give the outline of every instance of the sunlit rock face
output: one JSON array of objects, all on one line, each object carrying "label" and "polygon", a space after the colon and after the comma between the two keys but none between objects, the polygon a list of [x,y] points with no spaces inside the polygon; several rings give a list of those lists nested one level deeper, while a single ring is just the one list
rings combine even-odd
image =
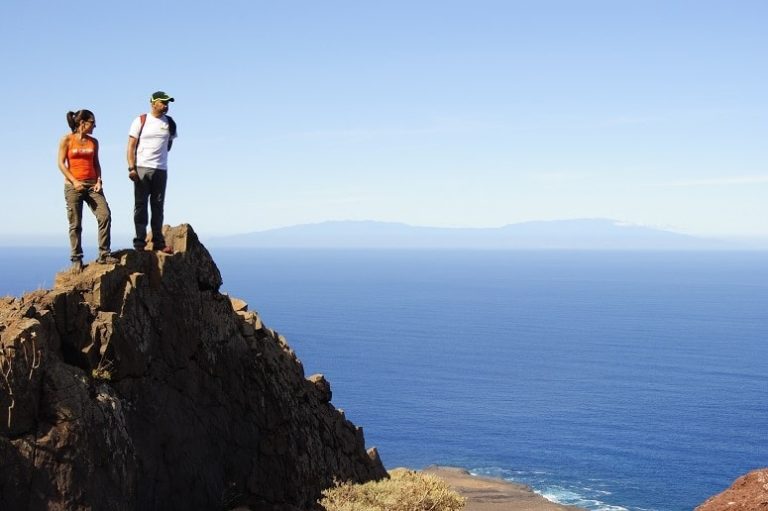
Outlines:
[{"label": "sunlit rock face", "polygon": [[256,312],[249,311],[246,303],[218,292],[223,281],[218,268],[189,225],[165,228],[166,243],[174,249],[173,255],[150,251],[120,251],[118,265],[90,264],[82,273],[60,272],[53,290],[39,290],[18,298],[0,299],[0,509],[182,510],[201,509],[308,509],[334,480],[366,481],[387,476],[375,450],[365,451],[363,432],[330,404],[330,384],[319,374],[306,379],[301,363],[281,335],[265,326]]},{"label": "sunlit rock face", "polygon": [[727,489],[721,493],[710,498],[696,509],[696,511],[763,511],[768,510],[768,467],[763,469],[755,470],[739,478]]}]

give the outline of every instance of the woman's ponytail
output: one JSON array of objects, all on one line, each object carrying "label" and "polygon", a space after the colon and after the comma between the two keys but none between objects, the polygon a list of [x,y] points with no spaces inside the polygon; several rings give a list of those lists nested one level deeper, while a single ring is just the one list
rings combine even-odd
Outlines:
[{"label": "woman's ponytail", "polygon": [[66,115],[67,122],[70,128],[73,133],[77,130],[78,124],[78,123],[76,119],[79,112],[79,110],[76,114],[76,112],[69,111]]}]

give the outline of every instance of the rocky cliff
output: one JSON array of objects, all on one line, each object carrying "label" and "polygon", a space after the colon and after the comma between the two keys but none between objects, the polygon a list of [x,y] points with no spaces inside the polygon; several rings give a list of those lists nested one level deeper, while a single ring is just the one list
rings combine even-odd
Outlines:
[{"label": "rocky cliff", "polygon": [[287,510],[312,508],[321,491],[337,480],[367,481],[387,476],[375,450],[365,451],[363,432],[332,406],[330,386],[320,374],[305,379],[302,365],[281,335],[263,325],[257,313],[247,310],[247,304],[218,292],[223,280],[214,262],[189,225],[166,229],[167,242],[176,252],[172,255],[151,252],[121,251],[118,265],[91,264],[81,274],[58,273],[55,287],[0,301],[0,509],[132,510],[231,509]]},{"label": "rocky cliff", "polygon": [[698,507],[695,511],[768,511],[768,467],[763,469],[755,470],[739,478],[727,489],[721,493],[710,498]]}]

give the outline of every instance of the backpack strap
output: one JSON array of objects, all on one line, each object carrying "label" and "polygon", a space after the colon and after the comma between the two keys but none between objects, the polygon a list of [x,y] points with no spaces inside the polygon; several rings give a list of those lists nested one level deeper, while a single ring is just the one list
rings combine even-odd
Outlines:
[{"label": "backpack strap", "polygon": [[140,138],[143,131],[144,126],[146,122],[147,114],[145,113],[146,114],[141,114],[139,118],[140,120],[140,127],[136,139],[137,140],[134,152],[134,163],[136,160],[138,151],[138,147],[140,142]]},{"label": "backpack strap", "polygon": [[173,139],[176,135],[177,131],[177,127],[176,123],[172,117],[168,115],[165,115],[169,125],[169,132],[170,134],[168,142],[168,149],[170,152],[173,143]]},{"label": "backpack strap", "polygon": [[[168,120],[170,136],[168,142],[168,150],[172,148],[173,139],[176,135],[177,131],[177,126],[175,120],[170,116],[166,114],[166,119]],[[140,127],[137,139],[137,144],[136,146],[138,150],[138,145],[147,117],[147,113],[140,115]]]}]

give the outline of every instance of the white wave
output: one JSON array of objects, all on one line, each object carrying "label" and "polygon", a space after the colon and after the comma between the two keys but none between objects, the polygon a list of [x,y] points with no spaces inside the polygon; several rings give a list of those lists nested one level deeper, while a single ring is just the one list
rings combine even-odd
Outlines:
[{"label": "white wave", "polygon": [[586,508],[595,511],[629,511],[629,509],[621,506],[615,506],[581,494],[574,490],[557,486],[550,486],[542,490],[533,490],[537,493],[552,502],[565,505],[573,505]]},{"label": "white wave", "polygon": [[586,486],[585,486],[581,488],[583,491],[588,492],[594,493],[600,495],[610,495],[613,493],[612,492],[605,490],[603,490]]},{"label": "white wave", "polygon": [[[564,486],[550,483],[547,479],[549,471],[533,470],[507,469],[499,467],[484,467],[470,470],[470,474],[477,475],[499,477],[510,482],[523,483],[531,487],[533,491],[550,501],[558,504],[576,506],[593,511],[630,511],[630,508],[612,504],[602,501],[613,493],[599,487],[604,486],[605,482],[598,479],[590,479],[588,483]],[[637,508],[632,508],[636,511],[644,511]]]}]

